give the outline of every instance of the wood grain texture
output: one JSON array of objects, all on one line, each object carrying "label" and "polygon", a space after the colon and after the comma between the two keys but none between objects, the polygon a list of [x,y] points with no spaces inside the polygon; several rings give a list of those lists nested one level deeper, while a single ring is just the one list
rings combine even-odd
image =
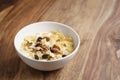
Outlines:
[{"label": "wood grain texture", "polygon": [[[0,71],[0,80],[120,80],[120,58],[117,53],[120,49],[120,0],[66,0],[5,0],[7,1],[1,0],[0,5],[0,17]],[[63,68],[58,70],[48,72],[40,71],[34,69],[28,66],[24,63],[21,60],[17,55],[15,50],[14,47],[13,42],[15,34],[24,26],[34,22],[43,21],[55,21],[63,23],[69,25],[78,32],[81,38],[81,45],[79,51],[75,57]]]}]

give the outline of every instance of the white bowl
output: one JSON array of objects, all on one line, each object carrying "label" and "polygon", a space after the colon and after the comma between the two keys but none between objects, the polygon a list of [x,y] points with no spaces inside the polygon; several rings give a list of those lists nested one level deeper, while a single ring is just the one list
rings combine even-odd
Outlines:
[{"label": "white bowl", "polygon": [[[14,41],[14,45],[18,55],[23,61],[24,62],[30,66],[34,68],[39,70],[48,71],[55,70],[61,68],[72,59],[77,52],[79,48],[80,44],[80,40],[79,36],[75,30],[74,30],[70,27],[66,25],[56,22],[44,21],[46,22],[39,22],[28,25],[21,29],[16,35]],[[23,54],[20,49],[21,44],[23,41],[25,36],[28,35],[33,35],[37,33],[42,33],[52,31],[50,30],[55,30],[60,32],[68,36],[73,38],[74,46],[75,49],[74,50],[71,54],[61,59],[53,60],[49,61],[45,61],[32,59],[28,57],[27,57],[24,55]]]}]

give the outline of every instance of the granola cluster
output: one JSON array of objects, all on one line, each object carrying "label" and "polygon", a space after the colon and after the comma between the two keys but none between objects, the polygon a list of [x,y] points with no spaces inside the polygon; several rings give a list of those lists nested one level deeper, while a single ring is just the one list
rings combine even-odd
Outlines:
[{"label": "granola cluster", "polygon": [[70,54],[74,49],[73,45],[73,41],[72,38],[66,36],[59,32],[55,31],[50,31],[52,32],[49,32],[41,34],[37,34],[34,36],[27,36],[25,37],[23,42],[21,46],[21,50],[29,54],[27,55],[37,60],[54,60],[65,57],[66,56]]}]

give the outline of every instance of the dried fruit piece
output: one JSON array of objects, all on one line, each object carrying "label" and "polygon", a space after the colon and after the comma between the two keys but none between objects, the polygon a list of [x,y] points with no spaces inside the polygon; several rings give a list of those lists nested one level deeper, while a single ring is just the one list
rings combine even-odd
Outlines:
[{"label": "dried fruit piece", "polygon": [[66,57],[68,55],[63,54],[62,57]]},{"label": "dried fruit piece", "polygon": [[39,42],[35,44],[35,47],[41,47],[42,43],[40,42]]},{"label": "dried fruit piece", "polygon": [[43,53],[42,58],[45,59],[49,58],[49,54],[44,54]]},{"label": "dried fruit piece", "polygon": [[40,42],[42,39],[42,37],[38,37],[37,40],[37,42]]},{"label": "dried fruit piece", "polygon": [[53,51],[51,47],[50,46],[50,50],[53,54]]},{"label": "dried fruit piece", "polygon": [[39,59],[38,55],[34,55],[34,57],[36,60],[40,60]]},{"label": "dried fruit piece", "polygon": [[39,43],[35,44],[35,47],[40,47],[41,45],[42,44]]}]

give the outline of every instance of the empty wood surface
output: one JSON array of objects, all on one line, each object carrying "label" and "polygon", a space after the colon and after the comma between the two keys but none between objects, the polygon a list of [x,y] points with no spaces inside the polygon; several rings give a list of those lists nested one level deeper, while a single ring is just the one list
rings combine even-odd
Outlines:
[{"label": "empty wood surface", "polygon": [[[120,80],[120,0],[0,0],[0,80]],[[38,22],[40,21],[53,21],[60,22],[66,24],[70,26],[78,32],[80,37],[81,37],[81,45],[77,54],[70,62],[61,69],[47,72],[36,70],[26,65],[17,55],[13,44],[14,40],[14,38],[17,32],[26,25],[27,25],[34,22]]]}]

